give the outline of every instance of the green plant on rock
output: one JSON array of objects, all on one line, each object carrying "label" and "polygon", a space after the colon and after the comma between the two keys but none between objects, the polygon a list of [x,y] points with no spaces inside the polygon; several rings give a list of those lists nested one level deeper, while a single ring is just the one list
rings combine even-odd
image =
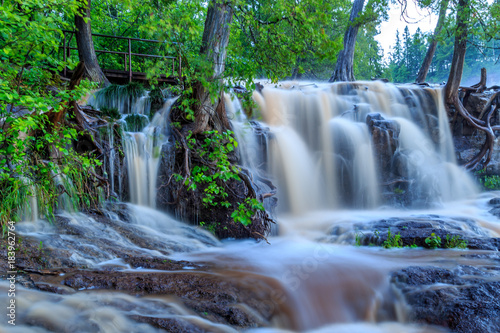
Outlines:
[{"label": "green plant on rock", "polygon": [[[190,133],[186,138],[186,144],[190,151],[194,151],[205,162],[194,166],[191,171],[189,177],[183,177],[179,174],[172,175],[176,181],[181,182],[187,187],[188,191],[194,191],[203,187],[203,192],[202,203],[205,208],[214,207],[219,207],[230,208],[232,205],[227,199],[229,195],[226,189],[227,181],[242,181],[240,175],[240,169],[231,163],[228,156],[238,147],[238,142],[233,138],[234,133],[228,130],[221,133],[216,130],[203,132],[203,140],[198,140]],[[248,226],[251,222],[252,217],[259,211],[265,210],[262,204],[255,198],[247,197],[243,202],[239,203],[237,208],[231,214],[232,221]]]},{"label": "green plant on rock", "polygon": [[102,117],[108,117],[112,120],[120,119],[121,115],[119,111],[118,108],[112,107],[101,107],[100,109]]},{"label": "green plant on rock", "polygon": [[235,222],[238,222],[246,226],[250,225],[252,221],[252,217],[254,216],[257,211],[264,211],[264,205],[255,198],[246,198],[244,202],[239,204],[238,208],[231,214],[231,216]]},{"label": "green plant on rock", "polygon": [[405,193],[406,192],[402,189],[398,187],[395,187],[393,191],[394,193],[395,194],[400,195]]},{"label": "green plant on rock", "polygon": [[217,225],[220,225],[220,223],[207,223],[202,221],[202,222],[199,223],[201,227],[202,227],[211,233],[215,235]]},{"label": "green plant on rock", "polygon": [[[195,150],[200,157],[205,159],[209,164],[203,164],[194,166],[189,177],[184,180],[184,185],[190,190],[195,190],[200,186],[204,186],[204,196],[202,200],[204,207],[217,206],[230,207],[230,203],[226,199],[228,196],[224,184],[231,179],[240,181],[239,173],[239,169],[231,164],[229,160],[228,154],[233,151],[239,145],[232,136],[233,131],[227,131],[223,133],[214,130],[203,133],[205,137],[203,142],[198,142],[190,133],[187,137],[187,144],[190,150]],[[183,179],[181,175],[177,174],[175,176],[178,181]]]},{"label": "green plant on rock", "polygon": [[139,114],[129,114],[124,118],[126,125],[126,130],[130,132],[139,132],[143,130],[147,125],[149,122],[149,118],[146,116]]},{"label": "green plant on rock", "polygon": [[467,247],[467,241],[463,240],[460,235],[457,235],[451,236],[447,234],[444,246],[444,248],[451,248],[466,249]]},{"label": "green plant on rock", "polygon": [[360,232],[361,233],[356,232],[355,237],[355,246],[362,246],[362,241],[364,237],[364,234]]},{"label": "green plant on rock", "polygon": [[402,248],[403,246],[403,244],[400,233],[396,234],[392,234],[392,233],[389,227],[388,232],[387,240],[383,242],[382,246],[387,249],[396,248]]},{"label": "green plant on rock", "polygon": [[441,238],[434,233],[431,233],[431,235],[425,239],[425,243],[430,247],[428,248],[434,249],[439,248],[441,245]]}]

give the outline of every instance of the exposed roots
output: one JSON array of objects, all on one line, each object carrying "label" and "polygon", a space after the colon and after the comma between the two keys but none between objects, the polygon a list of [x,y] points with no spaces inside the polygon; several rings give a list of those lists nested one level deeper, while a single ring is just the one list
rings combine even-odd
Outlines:
[{"label": "exposed roots", "polygon": [[485,141],[479,153],[471,160],[465,164],[465,169],[472,170],[476,168],[480,165],[484,168],[488,165],[491,160],[495,137],[495,131],[500,131],[500,125],[492,126],[491,121],[493,114],[497,111],[500,106],[500,91],[493,94],[488,102],[483,109],[478,118],[472,116],[464,106],[471,92],[483,92],[486,88],[486,69],[481,69],[481,82],[470,87],[460,87],[461,91],[466,91],[463,104],[456,96],[451,104],[455,109],[455,117],[459,114],[472,126],[477,129],[483,131],[486,135]]}]

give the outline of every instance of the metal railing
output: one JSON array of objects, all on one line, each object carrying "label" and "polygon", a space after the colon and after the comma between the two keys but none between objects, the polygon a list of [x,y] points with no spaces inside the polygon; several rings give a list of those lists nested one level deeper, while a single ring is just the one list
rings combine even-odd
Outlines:
[{"label": "metal railing", "polygon": [[[132,63],[132,56],[148,58],[152,58],[171,59],[172,69],[172,76],[174,76],[177,66],[177,74],[179,79],[182,78],[182,63],[180,55],[178,56],[163,56],[150,54],[132,53],[132,41],[136,41],[162,44],[162,41],[137,38],[97,34],[93,34],[91,36],[115,39],[127,40],[128,44],[128,52],[103,50],[95,50],[96,54],[102,53],[107,54],[116,54],[124,56],[124,71],[128,73],[128,79],[131,83],[133,74]],[[63,44],[62,48],[63,52],[63,59],[65,63],[71,55],[71,50],[78,50],[78,47],[71,47],[70,44],[75,31],[64,30]],[[67,76],[67,68],[65,67],[62,75]],[[69,35],[69,38],[66,36]]]}]

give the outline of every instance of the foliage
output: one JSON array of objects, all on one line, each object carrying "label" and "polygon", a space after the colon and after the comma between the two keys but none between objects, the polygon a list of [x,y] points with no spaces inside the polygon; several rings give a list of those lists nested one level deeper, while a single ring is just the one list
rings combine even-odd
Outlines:
[{"label": "foliage", "polygon": [[388,235],[386,241],[384,241],[382,246],[387,249],[394,248],[402,248],[403,246],[403,244],[400,233],[394,235],[393,233],[392,235],[390,228],[388,230]]},{"label": "foliage", "polygon": [[[460,14],[467,16],[466,22],[469,35],[467,44],[466,57],[463,72],[463,85],[469,85],[477,83],[480,71],[482,67],[486,68],[492,81],[498,81],[500,77],[496,74],[498,70],[498,55],[500,35],[499,34],[500,28],[497,17],[493,16],[498,12],[498,3],[489,4],[482,0],[469,0],[467,6],[468,10]],[[395,45],[391,54],[389,66],[389,71],[394,82],[413,82],[423,61],[431,36],[418,30],[412,36],[406,26],[402,35],[398,32],[396,38]],[[456,17],[457,6],[456,2],[451,2],[441,33],[436,37],[438,44],[426,81],[433,83],[440,83],[447,80],[453,56],[455,36],[453,32],[456,28]],[[427,8],[435,12],[439,11],[440,1],[419,1],[418,4],[423,8]]]},{"label": "foliage", "polygon": [[[64,67],[75,64],[61,62],[56,58],[62,28],[70,28],[66,20],[73,17],[78,8],[78,1],[47,0],[49,1],[28,0],[2,2],[0,9],[0,96],[0,158],[0,191],[5,194],[0,199],[0,224],[11,220],[18,221],[22,219],[22,209],[26,207],[30,197],[37,196],[40,213],[50,220],[58,203],[58,198],[61,191],[70,192],[66,185],[57,186],[56,177],[63,175],[75,186],[77,194],[74,198],[79,208],[92,206],[98,197],[94,194],[97,187],[93,183],[91,170],[100,164],[94,157],[75,153],[72,147],[79,134],[74,128],[62,124],[56,127],[49,122],[48,113],[62,111],[67,107],[69,101],[77,100],[87,93],[91,85],[85,83],[71,92],[61,85],[55,73]],[[59,88],[50,92],[46,88],[50,85]],[[85,183],[87,187],[86,195],[81,192]],[[71,120],[68,116],[64,122]]]},{"label": "foliage", "polygon": [[360,233],[356,233],[355,236],[355,244],[356,246],[360,246],[362,245],[362,241],[364,236],[364,234]]},{"label": "foliage", "polygon": [[126,125],[125,127],[127,131],[132,132],[138,132],[142,131],[149,121],[149,119],[147,116],[139,114],[129,114],[124,118]]},{"label": "foliage", "polygon": [[500,176],[496,175],[494,175],[488,176],[486,175],[479,178],[480,183],[487,189],[492,190],[499,190],[500,188]]},{"label": "foliage", "polygon": [[375,39],[375,37],[378,33],[375,20],[373,22],[365,24],[363,27],[360,27],[357,37],[356,42],[354,68],[354,75],[357,80],[370,80],[374,78],[380,78],[387,77],[388,73],[384,65],[383,56],[383,51],[378,43]]},{"label": "foliage", "polygon": [[121,116],[120,112],[119,112],[118,108],[114,107],[101,107],[100,109],[102,118],[103,117],[108,117],[113,120],[119,119]]},{"label": "foliage", "polygon": [[431,233],[431,235],[425,239],[425,243],[430,247],[428,248],[434,249],[439,248],[441,245],[441,238],[434,233]]},{"label": "foliage", "polygon": [[444,246],[444,248],[451,248],[466,249],[467,247],[467,241],[463,240],[460,235],[457,235],[451,236],[447,234],[446,236],[446,240]]},{"label": "foliage", "polygon": [[165,96],[162,89],[158,86],[155,86],[154,88],[150,90],[148,97],[151,104],[151,112],[150,116],[153,116],[156,111],[160,109],[163,105],[165,101]]},{"label": "foliage", "polygon": [[[190,134],[187,137],[187,145],[189,149],[196,152],[200,158],[205,159],[205,164],[195,165],[191,171],[190,176],[184,179],[180,174],[175,174],[174,178],[179,182],[183,181],[183,185],[189,190],[194,191],[199,188],[203,190],[204,195],[202,199],[203,206],[206,208],[213,207],[221,207],[230,208],[232,205],[227,199],[229,195],[226,189],[228,180],[242,181],[239,175],[240,170],[229,161],[229,154],[233,152],[237,147],[239,143],[233,138],[234,133],[228,130],[222,133],[212,130],[203,133],[204,140],[200,142]],[[232,212],[231,217],[233,221],[247,226],[251,223],[251,219],[257,211],[263,211],[264,207],[257,199],[247,197],[242,203],[238,203],[238,207]]]},{"label": "foliage", "polygon": [[231,216],[235,222],[239,222],[246,226],[250,225],[252,222],[251,218],[255,215],[256,211],[264,211],[264,205],[255,198],[246,198],[244,202],[239,204],[238,208],[231,214]]},{"label": "foliage", "polygon": [[97,98],[101,97],[106,100],[114,100],[118,98],[126,98],[130,100],[130,101],[134,101],[138,99],[144,95],[146,91],[144,87],[141,83],[135,82],[131,82],[125,85],[112,84],[104,88],[97,91],[96,96]]},{"label": "foliage", "polygon": [[[184,181],[184,185],[188,187],[188,190],[196,190],[199,185],[203,185],[205,195],[202,200],[205,207],[214,206],[222,206],[227,208],[231,205],[226,199],[228,196],[223,183],[231,179],[240,180],[238,174],[239,170],[229,162],[228,154],[236,148],[238,144],[233,137],[233,132],[227,131],[223,133],[213,130],[204,133],[205,137],[204,142],[199,142],[190,134],[187,138],[187,143],[190,150],[194,150],[211,165],[214,165],[215,169],[214,171],[207,165],[197,165],[192,168],[190,177]],[[176,174],[177,180],[181,180],[182,176]]]}]

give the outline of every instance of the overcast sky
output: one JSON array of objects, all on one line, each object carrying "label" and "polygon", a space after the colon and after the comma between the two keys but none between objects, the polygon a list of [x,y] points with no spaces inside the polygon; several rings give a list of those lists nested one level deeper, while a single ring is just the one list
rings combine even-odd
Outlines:
[{"label": "overcast sky", "polygon": [[396,38],[396,31],[399,30],[400,36],[407,25],[411,34],[415,33],[418,27],[424,32],[432,32],[434,29],[437,22],[437,16],[433,14],[431,15],[426,11],[417,8],[413,2],[409,2],[407,11],[410,18],[406,19],[411,23],[405,22],[401,15],[401,8],[399,4],[391,4],[388,21],[382,22],[379,28],[381,33],[375,37],[382,47],[384,51],[384,55],[385,59],[388,59]]}]

